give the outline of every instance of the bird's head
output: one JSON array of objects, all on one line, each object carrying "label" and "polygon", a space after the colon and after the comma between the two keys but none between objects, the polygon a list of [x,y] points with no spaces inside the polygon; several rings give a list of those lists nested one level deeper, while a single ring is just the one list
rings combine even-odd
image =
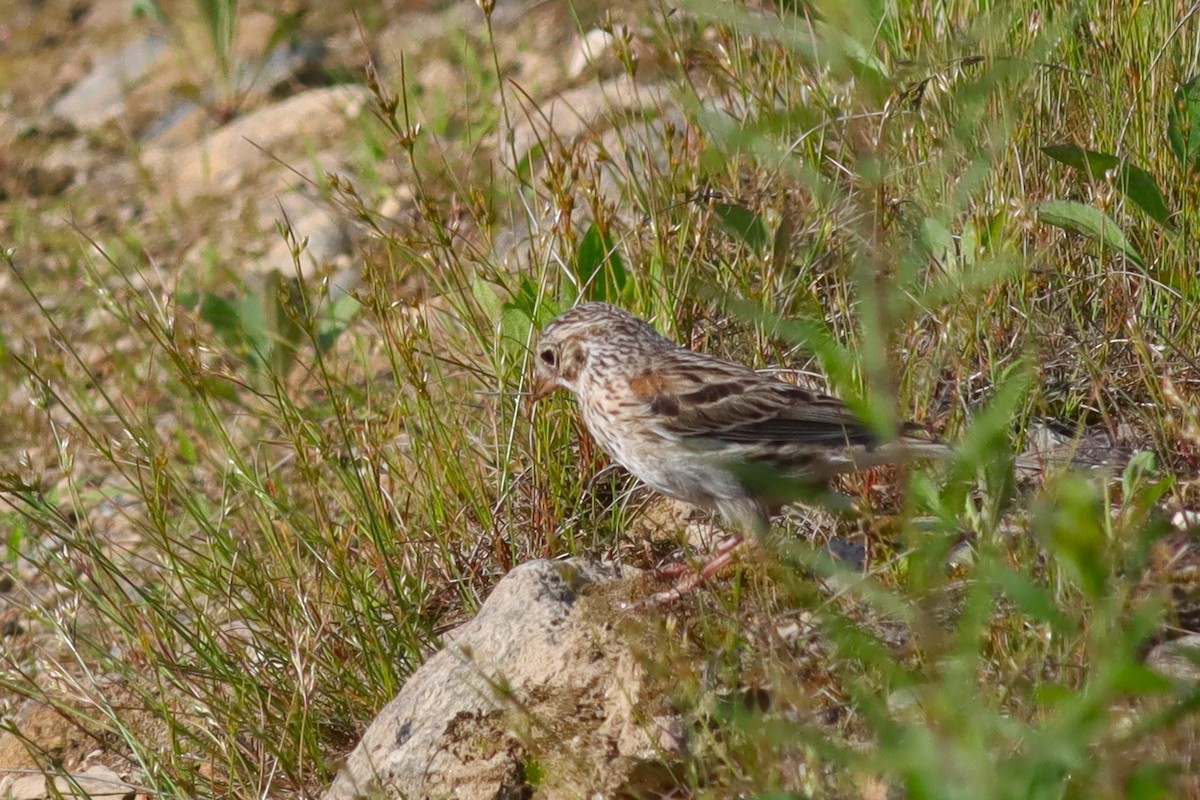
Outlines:
[{"label": "bird's head", "polygon": [[662,339],[653,328],[623,309],[605,303],[589,302],[575,307],[560,315],[545,326],[533,351],[534,364],[530,398],[535,402],[562,388],[578,395],[594,370],[603,365],[618,363],[637,355],[636,351],[647,341],[654,342]]},{"label": "bird's head", "polygon": [[536,402],[560,389],[566,389],[576,394],[578,390],[580,377],[587,364],[587,339],[566,327],[550,323],[543,332],[535,348],[531,392],[531,401]]}]

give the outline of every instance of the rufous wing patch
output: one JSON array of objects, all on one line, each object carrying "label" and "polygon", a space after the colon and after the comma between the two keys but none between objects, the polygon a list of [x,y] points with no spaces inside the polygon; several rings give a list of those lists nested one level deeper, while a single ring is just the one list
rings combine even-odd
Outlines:
[{"label": "rufous wing patch", "polygon": [[665,392],[667,388],[666,381],[662,376],[651,373],[644,373],[629,379],[629,389],[640,399],[649,401],[654,396]]},{"label": "rufous wing patch", "polygon": [[680,407],[678,399],[668,391],[667,381],[660,376],[650,373],[645,373],[629,379],[629,388],[638,399],[649,404],[650,410],[654,413],[670,416],[677,416],[680,412]]}]

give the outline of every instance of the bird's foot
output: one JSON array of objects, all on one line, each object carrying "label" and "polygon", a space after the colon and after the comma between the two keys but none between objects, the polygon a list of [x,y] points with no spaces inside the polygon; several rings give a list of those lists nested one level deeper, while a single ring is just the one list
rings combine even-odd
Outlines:
[{"label": "bird's foot", "polygon": [[[695,564],[686,560],[678,560],[661,566],[654,571],[655,579],[678,579],[695,574],[698,570]],[[700,565],[701,569],[710,561],[714,560],[737,548],[743,541],[743,537],[738,534],[730,534],[719,541],[708,559]]]},{"label": "bird's foot", "polygon": [[743,536],[733,534],[722,541],[712,556],[697,568],[686,562],[681,562],[659,569],[656,574],[663,577],[674,577],[683,576],[672,588],[659,592],[630,606],[629,610],[637,610],[670,604],[680,599],[732,562],[737,550],[743,543]]}]

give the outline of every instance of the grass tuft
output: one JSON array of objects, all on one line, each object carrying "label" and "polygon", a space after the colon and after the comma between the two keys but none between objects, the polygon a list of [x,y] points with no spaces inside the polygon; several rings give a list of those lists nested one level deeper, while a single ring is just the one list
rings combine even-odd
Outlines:
[{"label": "grass tuft", "polygon": [[[86,230],[87,249],[45,220],[15,215],[0,293],[14,314],[0,341],[5,429],[0,429],[0,524],[8,533],[3,569],[41,587],[18,600],[34,643],[0,650],[0,688],[57,708],[96,746],[126,754],[149,794],[196,797],[315,795],[378,709],[510,568],[530,559],[583,555],[651,566],[675,554],[687,520],[608,465],[565,400],[529,409],[522,398],[531,342],[541,324],[584,298],[618,303],[691,347],[772,369],[839,394],[883,432],[915,418],[955,445],[950,462],[847,479],[845,507],[790,512],[759,558],[669,611],[630,619],[630,636],[657,685],[690,724],[689,755],[666,770],[679,797],[1196,797],[1196,683],[1174,682],[1144,663],[1150,648],[1181,633],[1180,584],[1161,554],[1182,536],[1167,520],[1197,503],[1198,286],[1189,251],[1196,226],[1196,16],[1164,3],[785,2],[755,5],[690,0],[676,7],[576,9],[563,26],[607,26],[618,42],[612,62],[575,80],[588,122],[575,137],[546,126],[547,89],[514,76],[513,31],[493,13],[473,32],[454,29],[425,54],[451,63],[464,84],[453,93],[422,78],[412,58],[392,77],[367,72],[375,103],[354,131],[359,180],[326,174],[323,196],[365,232],[363,284],[351,294],[302,269],[304,241],[283,225],[296,273],[230,287],[225,264],[202,276],[168,278],[143,254],[170,246],[171,210],[140,231]],[[1022,453],[1046,432],[1066,432],[1059,451]],[[71,754],[32,753],[50,771]],[[863,568],[831,553],[868,553]],[[4,702],[0,731],[17,732]]]}]

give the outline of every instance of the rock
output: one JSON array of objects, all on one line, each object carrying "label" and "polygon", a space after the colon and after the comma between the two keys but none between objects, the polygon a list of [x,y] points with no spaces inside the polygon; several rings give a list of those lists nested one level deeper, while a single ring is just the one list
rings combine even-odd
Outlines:
[{"label": "rock", "polygon": [[1185,532],[1200,530],[1200,510],[1194,509],[1182,509],[1175,512],[1171,518],[1171,524],[1177,530]]},{"label": "rock", "polygon": [[125,110],[124,95],[127,90],[147,76],[166,48],[166,38],[160,35],[150,34],[126,47],[118,53],[97,63],[88,74],[79,81],[53,104],[52,112],[79,128],[95,127],[117,117]]},{"label": "rock", "polygon": [[60,775],[53,780],[57,791],[54,796],[60,795],[64,798],[133,798],[135,793],[134,788],[125,783],[116,772],[104,765],[93,765],[81,773],[73,774],[70,778]]},{"label": "rock", "polygon": [[511,28],[528,21],[531,15],[542,5],[548,5],[526,0],[493,0],[491,14],[493,26]]},{"label": "rock", "polygon": [[866,570],[868,559],[867,548],[862,542],[838,536],[829,539],[825,545],[825,551],[844,567],[853,571],[862,572]]},{"label": "rock", "polygon": [[552,141],[570,142],[582,134],[594,135],[613,126],[605,121],[623,113],[647,111],[662,111],[675,107],[671,91],[666,85],[643,85],[624,75],[597,85],[588,85],[558,94],[535,109],[525,108],[515,116],[517,122],[509,133],[506,143],[497,148],[499,158],[504,168],[513,170],[540,143]]},{"label": "rock", "polygon": [[572,79],[580,77],[590,66],[594,66],[598,69],[608,69],[615,63],[614,48],[617,42],[616,37],[610,32],[600,29],[592,29],[579,39],[567,70],[567,75]]},{"label": "rock", "polygon": [[11,800],[41,800],[49,795],[45,776],[40,774],[24,774],[14,777],[6,786],[4,781],[0,781],[0,790],[3,794],[2,796]]},{"label": "rock", "polygon": [[[33,753],[40,753],[49,758],[60,760],[72,750],[80,734],[67,717],[49,705],[27,698],[11,713],[5,715],[6,730],[0,733],[0,765],[10,769],[37,769],[40,763]],[[0,797],[4,796],[5,787],[0,784]]]},{"label": "rock", "polygon": [[283,149],[333,137],[344,129],[348,120],[356,116],[370,95],[363,86],[342,85],[309,90],[241,117],[215,131],[195,144],[176,150],[161,147],[150,149],[145,155],[146,165],[163,180],[171,184],[177,200],[185,203],[202,195],[228,192],[239,186],[246,178],[271,164]]},{"label": "rock", "polygon": [[0,197],[44,197],[60,195],[70,187],[75,179],[75,171],[71,166],[63,164],[53,165],[35,162],[21,165],[5,165],[5,174],[0,176]]},{"label": "rock", "polygon": [[370,797],[413,798],[450,797],[472,799],[532,796],[530,774],[537,774],[537,793],[542,796],[583,797],[643,792],[666,758],[685,747],[682,726],[646,696],[646,676],[627,645],[618,637],[603,607],[604,597],[580,590],[617,580],[637,571],[579,560],[563,562],[537,561],[516,567],[496,587],[475,618],[452,633],[444,649],[424,664],[373,722],[324,797],[329,800]]},{"label": "rock", "polygon": [[301,87],[326,86],[331,82],[324,65],[327,50],[321,40],[287,28],[288,23],[269,13],[248,10],[238,14],[233,48],[227,63],[220,63],[198,27],[190,37],[191,26],[181,20],[170,41],[173,57],[130,91],[124,97],[127,113],[122,125],[142,142],[164,147],[188,145],[232,118],[298,92]]},{"label": "rock", "polygon": [[104,765],[94,765],[83,771],[68,775],[57,774],[53,779],[53,790],[48,785],[47,774],[21,774],[6,785],[0,784],[0,790],[4,797],[14,800],[42,800],[46,798],[104,798],[111,800],[118,798],[134,798],[136,789],[123,781],[116,772]]},{"label": "rock", "polygon": [[[287,215],[285,224],[289,225],[296,242],[306,244],[299,258],[306,277],[318,274],[351,250],[351,239],[343,218],[328,208],[319,207],[299,216]],[[247,274],[257,274],[277,270],[286,276],[295,276],[296,270],[289,242],[277,235],[273,244],[265,255],[248,265]]]},{"label": "rock", "polygon": [[171,101],[169,107],[146,126],[139,136],[140,140],[147,144],[156,145],[162,148],[181,147],[199,138],[206,122],[210,119],[208,112],[203,106],[192,100],[182,100],[176,99]]},{"label": "rock", "polygon": [[[329,201],[317,196],[314,185],[325,185],[325,177],[305,174],[299,181],[280,182],[275,193],[258,207],[258,226],[270,242],[265,255],[245,261],[241,274],[247,278],[278,271],[286,278],[296,277],[296,266],[289,241],[279,234],[279,225],[288,225],[296,243],[305,245],[299,261],[306,281],[328,280],[334,299],[361,286],[361,263],[352,256],[355,244],[354,231],[346,215],[336,210]],[[328,168],[337,169],[340,179],[348,166],[340,162],[334,152],[324,152],[314,159]],[[288,173],[285,177],[296,178],[294,174]]]},{"label": "rock", "polygon": [[427,61],[417,58],[426,47],[445,38],[448,32],[465,27],[477,16],[481,16],[478,9],[464,3],[455,3],[438,13],[415,10],[401,14],[382,31],[377,36],[378,67],[383,75],[398,75],[402,61],[410,69]]},{"label": "rock", "polygon": [[1173,680],[1188,683],[1200,683],[1200,635],[1193,634],[1159,644],[1150,650],[1145,659],[1146,665],[1160,674]]},{"label": "rock", "polygon": [[[686,119],[677,107],[671,106],[655,112],[653,119],[625,121],[595,137],[593,131],[575,126],[580,120],[576,109],[565,115],[560,113],[554,126],[555,134],[545,141],[560,141],[576,150],[573,156],[586,163],[594,164],[599,175],[598,193],[630,227],[639,227],[641,223],[631,216],[639,205],[628,197],[629,187],[644,185],[645,179],[641,176],[655,168],[666,169],[669,161],[667,141],[677,148],[686,147]],[[562,215],[556,202],[548,202],[533,207],[533,215],[517,216],[511,225],[497,231],[492,237],[492,258],[512,271],[530,270],[536,254],[558,237],[555,226],[562,223]],[[571,222],[576,231],[583,231],[593,221],[588,191],[580,181],[575,183],[574,213]],[[528,145],[543,119],[534,111],[534,122],[527,121],[514,127],[514,142],[519,152]],[[511,157],[511,151],[504,147],[499,155],[502,162]],[[596,130],[604,129],[597,116]],[[571,141],[576,134],[582,136],[581,140]],[[581,98],[585,94],[567,93]],[[602,116],[602,112],[593,106],[593,110]]]},{"label": "rock", "polygon": [[243,80],[248,79],[253,87],[264,89],[268,92],[277,92],[287,84],[292,83],[301,86],[312,87],[328,85],[331,78],[326,74],[325,63],[328,52],[323,42],[312,40],[294,40],[278,46],[270,52],[260,67],[243,69]]},{"label": "rock", "polygon": [[[638,175],[653,164],[664,169],[669,161],[667,141],[672,139],[674,147],[685,147],[686,119],[665,85],[642,85],[624,75],[597,85],[589,85],[562,93],[532,108],[523,108],[504,143],[498,144],[496,157],[503,170],[513,170],[528,157],[537,169],[547,156],[535,151],[545,143],[561,144],[584,162],[597,165],[599,194],[619,211],[637,207],[626,196],[628,186],[643,185]],[[563,218],[556,202],[534,206],[532,215],[517,215],[511,225],[497,231],[492,238],[492,257],[507,268],[518,272],[529,268],[534,255],[556,237],[555,228]],[[572,226],[581,231],[591,223],[591,206],[582,183],[577,181]]]},{"label": "rock", "polygon": [[[599,192],[605,199],[622,207],[629,206],[628,187],[646,185],[651,176],[668,173],[671,169],[667,141],[678,151],[686,146],[685,135],[687,122],[681,110],[674,106],[664,109],[652,119],[628,123],[605,132],[597,143],[589,142],[589,146],[594,148],[593,163],[599,164],[600,181]],[[587,208],[586,202],[578,207]],[[632,152],[637,156],[630,158]]]}]

